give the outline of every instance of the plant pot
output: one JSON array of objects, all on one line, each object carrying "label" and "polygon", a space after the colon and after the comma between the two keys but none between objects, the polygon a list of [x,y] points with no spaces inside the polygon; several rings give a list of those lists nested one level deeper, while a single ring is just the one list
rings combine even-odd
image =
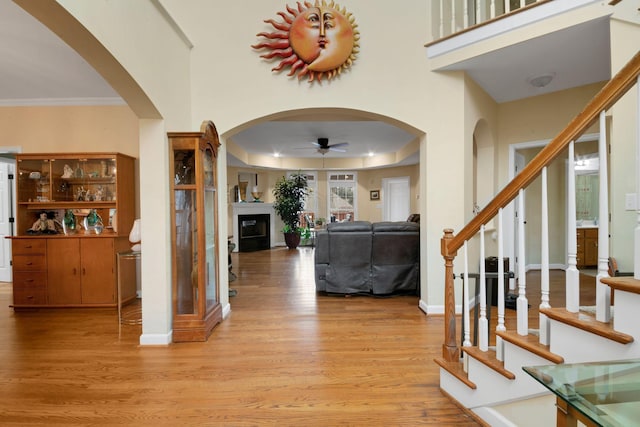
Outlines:
[{"label": "plant pot", "polygon": [[295,249],[299,246],[301,238],[300,234],[296,232],[291,232],[287,233],[284,233],[285,240],[286,246],[290,249]]}]

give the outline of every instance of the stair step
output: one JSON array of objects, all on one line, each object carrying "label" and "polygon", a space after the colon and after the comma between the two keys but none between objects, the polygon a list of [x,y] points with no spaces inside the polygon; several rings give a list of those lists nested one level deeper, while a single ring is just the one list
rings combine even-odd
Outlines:
[{"label": "stair step", "polygon": [[637,294],[640,294],[640,281],[632,277],[624,276],[626,277],[602,277],[601,282],[608,285],[612,289],[624,291]]},{"label": "stair step", "polygon": [[556,364],[564,363],[564,359],[563,357],[551,352],[549,345],[544,345],[539,342],[539,336],[531,334],[523,336],[514,331],[499,331],[495,333],[505,340],[528,351]]},{"label": "stair step", "polygon": [[499,373],[508,379],[515,380],[515,375],[511,372],[504,368],[504,362],[498,360],[496,356],[495,350],[481,351],[478,347],[472,346],[470,347],[462,347],[461,350],[480,362]]},{"label": "stair step", "polygon": [[575,327],[600,336],[617,342],[623,344],[628,344],[634,341],[633,336],[614,330],[611,322],[601,322],[596,320],[594,315],[582,312],[574,313],[568,311],[564,308],[541,308],[540,312],[552,319]]},{"label": "stair step", "polygon": [[437,364],[466,385],[472,389],[476,389],[477,385],[468,379],[468,374],[464,370],[462,362],[449,362],[442,358],[437,358],[433,360]]}]

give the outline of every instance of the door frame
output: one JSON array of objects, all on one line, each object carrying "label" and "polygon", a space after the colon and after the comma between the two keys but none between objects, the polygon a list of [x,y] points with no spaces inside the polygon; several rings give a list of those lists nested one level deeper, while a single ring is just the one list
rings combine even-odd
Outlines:
[{"label": "door frame", "polygon": [[[505,234],[504,244],[505,250],[505,256],[514,261],[510,266],[511,271],[513,271],[517,280],[518,272],[516,254],[516,238],[517,222],[515,216],[515,205],[517,198],[504,208],[504,225],[503,230]],[[517,173],[516,168],[517,151],[532,148],[541,148],[547,145],[551,139],[510,144],[509,149],[508,182],[511,182]],[[575,141],[577,143],[581,142],[599,140],[599,133],[591,133],[589,134],[584,134]],[[515,279],[510,279],[510,289],[515,289]],[[528,268],[525,264],[525,272]]]},{"label": "door frame", "polygon": [[[0,163],[7,165],[7,173],[13,175],[13,180],[7,179],[6,185],[11,198],[10,207],[7,213],[7,218],[15,218],[15,214],[17,206],[16,201],[16,176],[17,170],[15,158],[15,154],[21,151],[19,147],[3,147],[0,153]],[[1,264],[7,266],[7,270],[2,272],[0,276],[0,281],[12,282],[12,269],[10,268],[12,256],[11,249],[11,242],[3,237],[8,236],[12,236],[16,234],[15,225],[15,221],[9,226],[8,234],[0,234],[1,244],[7,249],[0,252],[4,258]],[[4,209],[5,202],[3,199],[2,204]]]}]

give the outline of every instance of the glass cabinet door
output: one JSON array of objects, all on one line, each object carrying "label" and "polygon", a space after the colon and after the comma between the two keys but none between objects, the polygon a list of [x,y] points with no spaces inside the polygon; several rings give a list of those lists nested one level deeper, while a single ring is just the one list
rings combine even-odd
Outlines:
[{"label": "glass cabinet door", "polygon": [[195,149],[177,149],[173,151],[174,173],[174,197],[175,243],[174,248],[175,270],[174,274],[175,282],[176,314],[196,314],[198,310],[198,275],[197,208],[197,194],[195,184]]},{"label": "glass cabinet door", "polygon": [[198,310],[197,262],[198,254],[195,218],[197,200],[195,190],[175,190],[175,217],[176,221],[175,234],[175,249],[176,270],[175,274],[176,280],[177,314],[196,314]]},{"label": "glass cabinet door", "polygon": [[217,276],[216,243],[216,237],[217,233],[215,227],[216,197],[216,193],[214,169],[214,157],[211,149],[205,149],[203,157],[204,185],[204,209],[206,264],[206,290],[207,300],[206,309],[209,310],[217,303],[217,285],[216,280]]},{"label": "glass cabinet door", "polygon": [[51,163],[52,189],[53,195],[56,201],[93,202],[112,202],[116,200],[116,159],[109,157],[101,158],[91,157],[89,158],[65,159],[53,159]]},{"label": "glass cabinet door", "polygon": [[24,203],[39,202],[48,202],[52,200],[50,179],[51,173],[51,163],[49,159],[25,159],[18,162],[18,172],[17,176],[18,180],[18,202]]}]

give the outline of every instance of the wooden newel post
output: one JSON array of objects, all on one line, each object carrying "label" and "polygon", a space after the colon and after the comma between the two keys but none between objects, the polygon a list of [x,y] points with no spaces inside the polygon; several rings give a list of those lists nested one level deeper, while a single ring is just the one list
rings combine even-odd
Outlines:
[{"label": "wooden newel post", "polygon": [[457,345],[456,332],[455,301],[454,276],[453,269],[453,261],[457,252],[449,253],[448,246],[448,242],[453,239],[453,229],[444,229],[444,236],[441,240],[441,253],[445,262],[445,299],[444,304],[445,332],[445,340],[443,346],[443,358],[450,362],[459,361],[459,349]]}]

